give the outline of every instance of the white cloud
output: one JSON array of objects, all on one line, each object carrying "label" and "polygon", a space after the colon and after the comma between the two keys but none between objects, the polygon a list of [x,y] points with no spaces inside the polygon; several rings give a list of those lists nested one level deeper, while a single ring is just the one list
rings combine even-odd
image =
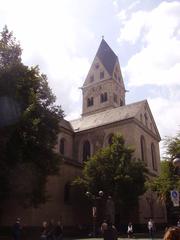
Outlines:
[{"label": "white cloud", "polygon": [[143,11],[139,11],[134,13],[133,12],[130,19],[127,19],[127,13],[125,10],[121,10],[121,11],[118,15],[119,19],[122,20],[122,23],[124,27],[120,30],[120,35],[118,39],[119,42],[126,41],[130,42],[133,44],[137,41],[144,26],[145,21],[146,23],[147,13]]},{"label": "white cloud", "polygon": [[125,41],[138,45],[138,41],[141,41],[143,43],[141,49],[134,55],[129,59],[127,66],[123,69],[125,74],[128,79],[128,84],[132,86],[134,85],[139,86],[147,84],[161,85],[165,85],[180,84],[179,78],[180,74],[180,40],[178,31],[180,27],[180,20],[179,16],[180,8],[180,2],[163,2],[156,8],[148,12],[146,11],[138,11],[133,13],[129,19],[124,21],[124,26],[121,30],[119,40],[120,42]]},{"label": "white cloud", "polygon": [[160,134],[163,133],[163,136],[169,135],[171,136],[175,136],[175,135],[179,129],[180,125],[179,118],[180,120],[180,111],[177,111],[177,109],[180,109],[180,102],[175,100],[174,98],[170,99],[166,99],[161,97],[156,97],[158,98],[153,98],[148,99],[149,104],[151,107],[151,109],[155,118],[156,122],[159,127]]},{"label": "white cloud", "polygon": [[180,128],[180,93],[180,33],[180,20],[179,16],[180,10],[180,1],[171,1],[169,2],[163,2],[155,8],[149,11],[138,11],[131,13],[123,12],[124,16],[123,25],[118,40],[122,46],[124,42],[127,42],[137,49],[135,54],[131,56],[126,66],[122,69],[126,80],[127,80],[129,87],[145,87],[146,91],[148,86],[152,89],[150,93],[147,97],[162,138],[167,135],[174,136]]},{"label": "white cloud", "polygon": [[[51,0],[53,1],[45,0],[32,1],[16,0],[17,1],[9,0],[4,1],[0,0],[1,10],[5,17],[1,18],[2,24],[1,29],[6,23],[10,31],[13,30],[16,39],[20,41],[21,46],[23,50],[22,58],[24,63],[30,66],[33,65],[39,65],[41,71],[47,75],[50,86],[57,97],[57,102],[61,105],[67,115],[71,112],[79,112],[81,107],[81,92],[78,88],[82,86],[83,81],[90,65],[88,59],[80,55],[78,47],[79,45],[83,46],[88,41],[94,41],[94,34],[88,29],[83,21],[73,14],[72,15],[74,2],[71,0]],[[75,111],[75,105],[77,105]]]}]

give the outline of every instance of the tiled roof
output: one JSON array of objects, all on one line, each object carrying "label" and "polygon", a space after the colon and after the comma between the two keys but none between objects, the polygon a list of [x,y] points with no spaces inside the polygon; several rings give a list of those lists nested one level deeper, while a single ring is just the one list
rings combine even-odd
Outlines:
[{"label": "tiled roof", "polygon": [[99,47],[96,55],[101,61],[104,66],[110,75],[112,75],[116,61],[118,61],[118,57],[116,55],[109,46],[103,38]]},{"label": "tiled roof", "polygon": [[119,121],[120,121],[135,117],[142,107],[146,102],[146,100],[138,102],[131,104],[111,109],[101,112],[82,117],[78,119],[71,121],[70,122],[75,132],[86,130],[100,126],[106,125],[112,123]]}]

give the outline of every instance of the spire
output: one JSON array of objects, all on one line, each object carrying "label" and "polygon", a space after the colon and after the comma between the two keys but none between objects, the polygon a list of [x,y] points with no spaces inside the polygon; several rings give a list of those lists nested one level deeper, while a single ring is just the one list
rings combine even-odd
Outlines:
[{"label": "spire", "polygon": [[118,58],[117,56],[109,46],[104,39],[103,37],[97,52],[96,55],[100,60],[110,75],[114,74],[113,73],[114,67]]}]

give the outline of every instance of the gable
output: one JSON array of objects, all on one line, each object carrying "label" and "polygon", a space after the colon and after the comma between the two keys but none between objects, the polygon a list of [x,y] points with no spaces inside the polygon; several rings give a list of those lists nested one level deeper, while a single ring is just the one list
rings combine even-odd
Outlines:
[{"label": "gable", "polygon": [[141,125],[154,133],[158,138],[160,140],[161,138],[158,130],[153,116],[148,103],[147,100],[146,100],[137,113],[135,117],[140,123]]},{"label": "gable", "polygon": [[[91,66],[87,76],[83,85],[83,87],[84,87],[88,86],[93,85],[100,82],[110,78],[110,76],[108,72],[98,57],[96,56]],[[104,75],[104,77],[101,77],[101,73],[105,74]]]}]

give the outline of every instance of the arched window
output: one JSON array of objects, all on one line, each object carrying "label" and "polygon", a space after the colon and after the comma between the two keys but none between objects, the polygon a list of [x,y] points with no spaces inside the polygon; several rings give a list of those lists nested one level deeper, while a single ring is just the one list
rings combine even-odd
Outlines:
[{"label": "arched window", "polygon": [[90,144],[88,140],[86,140],[83,145],[83,161],[85,161],[89,158],[87,157],[90,157]]},{"label": "arched window", "polygon": [[145,120],[145,124],[148,128],[148,117],[146,112],[144,115]]},{"label": "arched window", "polygon": [[108,138],[108,143],[110,146],[113,142],[113,134],[111,134]]},{"label": "arched window", "polygon": [[144,136],[141,136],[140,140],[141,148],[141,160],[145,162],[146,164],[147,162],[147,157],[146,148],[146,144]]},{"label": "arched window", "polygon": [[120,99],[120,106],[123,106],[124,104],[122,99]]},{"label": "arched window", "polygon": [[155,170],[157,170],[157,165],[156,152],[155,147],[153,142],[151,145],[151,149],[152,163],[153,170],[157,171]]},{"label": "arched window", "polygon": [[60,154],[64,155],[65,153],[65,140],[66,139],[62,138],[60,140],[59,150]]},{"label": "arched window", "polygon": [[93,97],[89,98],[87,100],[87,107],[93,106],[94,103],[93,98]]},{"label": "arched window", "polygon": [[106,102],[108,99],[107,92],[103,93],[100,95],[100,102],[103,103],[101,102]]},{"label": "arched window", "polygon": [[140,121],[143,122],[143,118],[141,113],[140,116]]}]

